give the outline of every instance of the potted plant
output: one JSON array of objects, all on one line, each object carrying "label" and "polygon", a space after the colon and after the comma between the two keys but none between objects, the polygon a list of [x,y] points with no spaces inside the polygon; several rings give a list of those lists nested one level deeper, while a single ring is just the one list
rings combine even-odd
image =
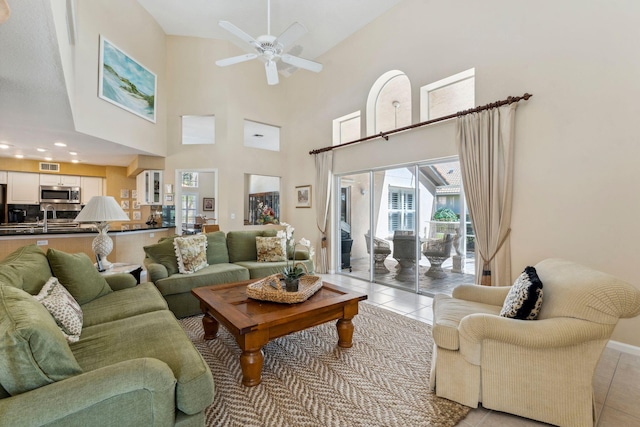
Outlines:
[{"label": "potted plant", "polygon": [[309,241],[303,238],[298,242],[293,239],[294,229],[292,226],[286,223],[282,222],[281,225],[285,226],[285,229],[278,231],[277,236],[286,239],[286,243],[287,253],[289,247],[293,247],[293,254],[291,262],[289,264],[289,256],[286,257],[286,265],[282,273],[285,284],[285,290],[288,292],[297,292],[299,287],[299,281],[301,277],[307,274],[307,272],[303,264],[299,263],[296,263],[296,248],[298,244],[306,247],[309,253],[311,259],[313,255],[313,249]]}]

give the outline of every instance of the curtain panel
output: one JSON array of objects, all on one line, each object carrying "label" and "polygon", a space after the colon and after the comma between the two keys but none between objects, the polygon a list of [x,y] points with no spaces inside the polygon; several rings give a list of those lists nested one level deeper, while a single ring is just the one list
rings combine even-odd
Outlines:
[{"label": "curtain panel", "polygon": [[484,285],[502,285],[511,284],[511,273],[510,228],[512,207],[513,159],[516,102],[511,104],[458,117],[456,134],[461,167],[463,184],[469,212],[474,229],[476,254],[476,280]]},{"label": "curtain panel", "polygon": [[321,274],[325,274],[329,271],[328,248],[328,242],[326,234],[327,221],[328,219],[332,185],[333,155],[333,151],[329,151],[315,154],[316,177],[315,181],[316,219],[317,227],[321,234],[320,247],[318,252],[319,258],[316,263],[316,271]]}]

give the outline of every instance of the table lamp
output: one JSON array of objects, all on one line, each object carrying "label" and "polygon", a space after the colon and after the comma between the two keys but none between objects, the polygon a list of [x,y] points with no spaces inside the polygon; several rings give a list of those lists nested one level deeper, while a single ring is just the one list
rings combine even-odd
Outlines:
[{"label": "table lamp", "polygon": [[96,255],[100,255],[102,265],[104,269],[109,269],[114,265],[106,259],[113,249],[113,242],[107,233],[109,228],[109,222],[118,221],[129,221],[129,218],[112,196],[93,196],[90,200],[82,209],[74,221],[84,223],[94,223],[99,232],[97,237],[92,241],[92,249]]}]

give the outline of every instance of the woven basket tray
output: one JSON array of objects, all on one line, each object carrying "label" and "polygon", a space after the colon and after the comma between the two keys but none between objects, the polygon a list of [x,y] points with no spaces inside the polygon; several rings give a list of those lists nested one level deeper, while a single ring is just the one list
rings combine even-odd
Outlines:
[{"label": "woven basket tray", "polygon": [[280,279],[284,278],[282,274],[278,274],[269,276],[247,285],[246,293],[248,297],[259,300],[290,304],[299,303],[305,301],[318,291],[322,286],[322,279],[318,276],[306,275],[299,278],[299,291],[295,292],[288,292],[282,287],[284,286]]}]

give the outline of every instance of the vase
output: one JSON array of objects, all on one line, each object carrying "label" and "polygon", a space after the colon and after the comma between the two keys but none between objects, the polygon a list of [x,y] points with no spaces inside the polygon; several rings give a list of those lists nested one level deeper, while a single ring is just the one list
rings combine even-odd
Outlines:
[{"label": "vase", "polygon": [[299,278],[293,279],[285,278],[285,290],[288,292],[298,292],[299,288]]}]

